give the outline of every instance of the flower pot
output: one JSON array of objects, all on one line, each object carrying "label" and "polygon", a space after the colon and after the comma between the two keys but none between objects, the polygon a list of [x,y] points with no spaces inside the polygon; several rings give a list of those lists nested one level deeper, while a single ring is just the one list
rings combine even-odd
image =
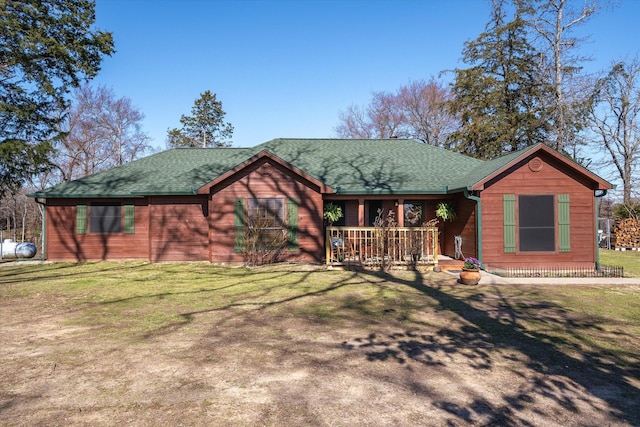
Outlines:
[{"label": "flower pot", "polygon": [[460,273],[460,280],[463,284],[468,285],[477,285],[479,282],[481,277],[479,269],[468,269],[464,268]]}]

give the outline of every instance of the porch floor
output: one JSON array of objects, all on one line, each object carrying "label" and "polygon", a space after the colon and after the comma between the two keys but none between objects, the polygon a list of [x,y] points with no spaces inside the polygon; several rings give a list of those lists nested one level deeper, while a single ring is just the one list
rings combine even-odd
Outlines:
[{"label": "porch floor", "polygon": [[458,260],[444,255],[438,255],[438,266],[443,270],[462,270],[464,263],[463,259]]}]

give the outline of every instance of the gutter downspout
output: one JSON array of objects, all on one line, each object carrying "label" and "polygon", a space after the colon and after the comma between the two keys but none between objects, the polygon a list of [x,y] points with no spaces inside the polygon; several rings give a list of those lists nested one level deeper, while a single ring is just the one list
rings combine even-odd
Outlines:
[{"label": "gutter downspout", "polygon": [[599,199],[607,195],[607,190],[605,189],[599,194],[594,190],[594,195],[596,199],[595,214],[595,224],[596,246],[596,260],[595,267],[596,271],[600,271],[600,243],[598,240],[598,224],[600,205],[601,201]]},{"label": "gutter downspout", "polygon": [[469,193],[469,189],[468,187],[464,189],[464,194],[465,198],[475,201],[477,206],[476,228],[477,242],[477,258],[480,262],[481,265],[483,265],[482,248],[482,206],[480,197],[473,195]]},{"label": "gutter downspout", "polygon": [[42,221],[42,254],[41,258],[46,261],[46,206],[46,202],[44,202],[40,201],[38,197],[35,197],[34,200],[39,205],[43,206]]}]

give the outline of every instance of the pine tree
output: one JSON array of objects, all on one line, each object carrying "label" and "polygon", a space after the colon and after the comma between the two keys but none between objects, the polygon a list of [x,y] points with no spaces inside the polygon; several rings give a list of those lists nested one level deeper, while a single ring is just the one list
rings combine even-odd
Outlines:
[{"label": "pine tree", "polygon": [[207,90],[195,101],[191,111],[191,116],[182,115],[179,122],[183,125],[181,129],[176,128],[168,130],[168,144],[172,147],[229,147],[231,144],[231,138],[234,129],[232,125],[223,121],[226,114],[222,108],[222,102],[216,99],[216,95]]},{"label": "pine tree", "polygon": [[95,4],[93,0],[22,0],[22,1],[0,1],[0,195],[5,190],[17,190],[24,180],[48,167],[48,157],[52,150],[51,140],[61,137],[57,130],[64,116],[54,113],[65,110],[67,104],[66,97],[70,89],[95,76],[99,70],[102,57],[114,53],[112,34],[93,29]]},{"label": "pine tree", "polygon": [[453,112],[461,119],[461,127],[450,137],[458,150],[478,158],[489,159],[544,141],[549,131],[549,125],[543,101],[550,88],[543,84],[538,69],[539,54],[527,40],[527,24],[521,17],[521,11],[517,9],[513,21],[507,22],[502,2],[495,0],[492,11],[492,18],[485,30],[477,39],[467,42],[463,51],[463,60],[471,68],[455,70],[455,78],[452,88],[453,101],[449,104]]}]

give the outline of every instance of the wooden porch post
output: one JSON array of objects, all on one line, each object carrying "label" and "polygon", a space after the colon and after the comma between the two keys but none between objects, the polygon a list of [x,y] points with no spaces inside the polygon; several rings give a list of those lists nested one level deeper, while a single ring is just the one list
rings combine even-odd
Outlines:
[{"label": "wooden porch post", "polygon": [[398,227],[404,227],[404,199],[398,199],[397,202],[397,208],[396,210]]},{"label": "wooden porch post", "polygon": [[331,249],[330,232],[329,227],[327,227],[325,233],[325,249],[326,255],[325,253],[326,258],[325,259],[326,265],[330,265],[331,261],[331,253],[332,247]]},{"label": "wooden porch post", "polygon": [[358,226],[360,227],[364,227],[365,225],[365,203],[364,199],[358,199]]}]

